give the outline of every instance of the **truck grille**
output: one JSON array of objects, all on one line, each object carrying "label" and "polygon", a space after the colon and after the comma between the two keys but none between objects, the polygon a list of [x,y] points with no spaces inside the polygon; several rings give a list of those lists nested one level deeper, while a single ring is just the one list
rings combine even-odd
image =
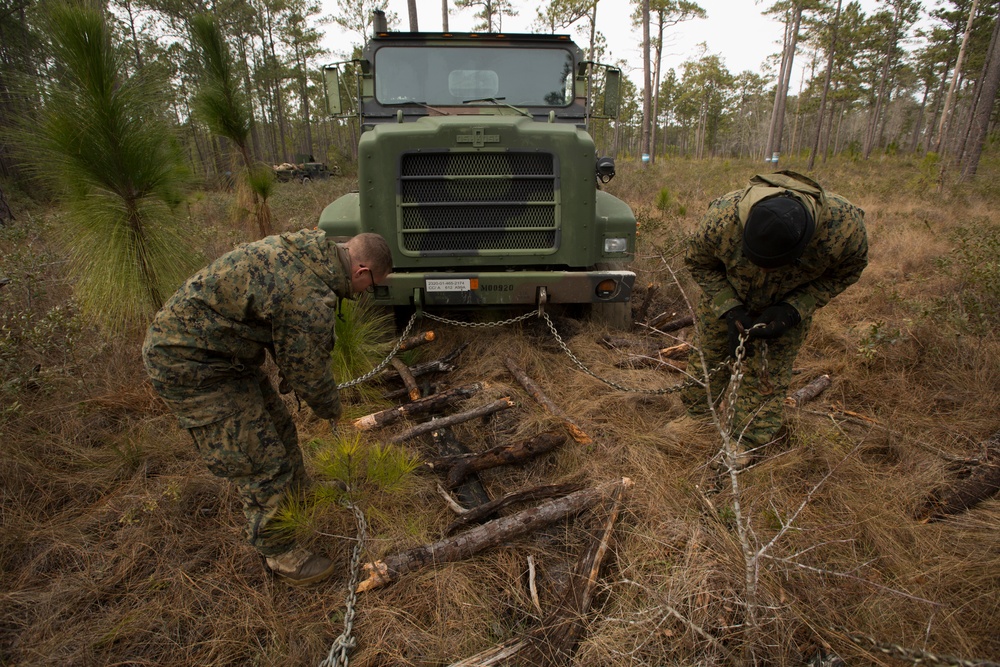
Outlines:
[{"label": "truck grille", "polygon": [[502,254],[512,251],[552,252],[557,249],[559,224],[558,181],[555,158],[551,153],[528,152],[477,152],[473,153],[436,152],[432,153],[406,153],[401,156],[399,217],[404,250],[421,254],[459,255]]}]

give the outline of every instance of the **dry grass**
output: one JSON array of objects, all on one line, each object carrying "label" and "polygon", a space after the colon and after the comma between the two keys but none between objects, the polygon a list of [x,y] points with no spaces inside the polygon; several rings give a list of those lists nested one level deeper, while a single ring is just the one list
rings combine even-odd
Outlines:
[{"label": "dry grass", "polygon": [[[712,429],[672,420],[683,411],[675,397],[619,392],[574,369],[539,321],[487,332],[436,325],[438,341],[425,357],[469,343],[447,383],[488,382],[473,405],[510,394],[519,405],[492,419],[454,428],[459,438],[476,450],[522,438],[557,424],[510,377],[502,357],[512,356],[594,439],[594,445],[567,444],[527,465],[481,473],[492,495],[539,484],[634,478],[576,665],[745,664],[799,665],[821,647],[854,664],[891,664],[888,658],[847,638],[848,630],[917,649],[983,659],[1000,657],[1000,501],[994,499],[955,519],[926,525],[911,518],[931,489],[959,474],[948,458],[982,455],[980,443],[1000,429],[1000,343],[990,327],[977,327],[955,297],[974,289],[940,261],[954,251],[953,232],[990,218],[1000,200],[989,169],[972,185],[939,195],[929,190],[919,161],[824,164],[814,176],[867,210],[872,262],[861,282],[821,311],[797,364],[796,386],[829,372],[834,385],[808,409],[789,414],[790,441],[740,477],[739,514],[729,485],[707,467],[721,443]],[[328,504],[311,518],[311,542],[339,561],[344,574],[311,591],[276,584],[241,537],[242,515],[232,490],[209,475],[144,382],[138,355],[139,338],[109,341],[73,318],[68,286],[59,280],[60,251],[45,242],[49,213],[33,210],[33,227],[5,228],[0,273],[16,280],[4,288],[0,428],[6,451],[0,461],[0,664],[261,665],[317,664],[342,628],[344,588],[354,526],[351,515]],[[527,555],[536,559],[542,611],[549,611],[596,522],[588,513],[470,559],[423,570],[360,598],[352,665],[444,665],[530,630],[540,622],[527,588]],[[680,243],[713,197],[740,186],[759,166],[753,163],[676,161],[642,172],[624,163],[610,190],[632,204],[643,223],[637,283],[661,286],[649,314],[684,311],[684,299],[666,267],[681,268]],[[366,552],[369,559],[435,539],[452,517],[435,491],[435,477],[419,472],[401,493],[365,492],[363,499],[372,534]],[[596,343],[600,332],[576,321],[555,320],[569,345],[595,372],[632,387],[659,388],[678,383],[680,374],[614,368],[619,357]],[[281,184],[271,201],[278,230],[312,225],[325,203],[350,186],[343,178],[308,184]],[[188,208],[207,256],[216,256],[244,238],[222,226],[229,200],[209,193]],[[741,519],[754,552],[778,538],[759,558],[754,627],[748,627],[745,561],[735,524]],[[307,456],[327,445],[324,427],[304,408],[297,416]],[[877,419],[878,426],[833,420],[819,413],[834,403]],[[656,195],[668,187],[670,206],[658,208]],[[409,443],[414,453],[431,454],[427,442]]]}]

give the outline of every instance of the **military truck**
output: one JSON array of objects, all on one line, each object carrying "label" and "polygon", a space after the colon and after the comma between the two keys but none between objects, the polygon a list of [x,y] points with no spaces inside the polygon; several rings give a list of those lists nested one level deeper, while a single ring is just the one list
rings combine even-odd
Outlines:
[{"label": "military truck", "polygon": [[[430,311],[461,308],[540,307],[550,304],[580,305],[598,319],[619,328],[631,324],[630,302],[636,275],[625,268],[635,252],[636,220],[628,205],[598,187],[614,176],[614,160],[597,157],[594,141],[585,128],[589,116],[611,117],[617,114],[621,72],[615,67],[588,62],[568,35],[388,32],[377,16],[375,33],[359,60],[329,65],[323,68],[328,108],[334,117],[358,115],[361,131],[358,147],[358,189],[327,205],[318,224],[331,237],[347,237],[362,232],[377,232],[387,239],[392,249],[395,271],[374,293],[375,304]],[[597,115],[588,105],[588,87],[601,91],[603,106]]]}]

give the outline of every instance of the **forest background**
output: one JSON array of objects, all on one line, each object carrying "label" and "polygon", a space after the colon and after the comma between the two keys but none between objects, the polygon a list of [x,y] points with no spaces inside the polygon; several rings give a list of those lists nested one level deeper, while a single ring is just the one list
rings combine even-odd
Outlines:
[{"label": "forest background", "polygon": [[[698,10],[688,3],[650,3],[637,12],[639,31],[649,16],[649,65],[618,122],[592,126],[599,151],[619,157],[619,174],[606,188],[632,206],[640,223],[637,303],[649,297],[649,313],[683,314],[692,286],[683,274],[683,242],[710,200],[773,166],[804,171],[865,209],[872,259],[860,282],[821,311],[796,367],[795,388],[824,373],[834,382],[812,408],[789,412],[790,441],[731,483],[712,489],[720,434],[704,428],[676,430],[682,408],[673,398],[618,392],[575,369],[544,327],[529,324],[484,335],[465,327],[438,327],[442,349],[467,345],[450,383],[488,382],[482,399],[517,398],[510,415],[458,430],[464,440],[486,448],[560,425],[515,385],[497,351],[519,358],[545,392],[595,436],[593,446],[566,445],[534,463],[481,475],[492,495],[543,483],[598,484],[622,475],[634,478],[575,658],[578,664],[799,664],[842,656],[850,665],[889,665],[909,648],[981,660],[1000,657],[1000,557],[997,500],[937,521],[926,516],[930,494],[996,462],[1000,407],[1000,238],[995,127],[997,2],[885,3],[868,16],[852,4],[777,3],[774,18],[790,28],[768,74],[728,73],[711,54],[657,75],[658,26]],[[118,3],[80,18],[56,3],[1,0],[0,5],[0,124],[0,442],[0,664],[315,664],[344,627],[344,575],[318,591],[291,591],[274,581],[242,539],[240,505],[231,488],[211,476],[146,381],[137,352],[151,312],[196,267],[250,238],[313,226],[323,206],[355,187],[356,125],[324,117],[319,76],[321,19],[314,7],[296,3]],[[557,606],[568,574],[602,518],[586,514],[463,561],[429,568],[360,599],[354,665],[446,664],[531,631]],[[391,484],[372,473],[387,460],[401,469],[428,454],[418,446],[396,449],[379,438],[341,443],[305,409],[295,413],[311,471],[350,477],[369,522],[366,559],[435,540],[453,517],[438,497],[434,476],[411,470]],[[604,332],[580,321],[558,320],[559,330],[574,352],[601,375],[653,390],[684,380],[670,369],[633,368],[597,342]],[[305,540],[330,553],[347,573],[356,525],[335,499],[319,499],[297,514]],[[274,183],[270,166],[307,153],[340,167],[340,176],[313,183]],[[815,52],[816,76],[795,95],[788,94],[781,63]],[[346,395],[347,420],[387,406],[380,384],[373,393]],[[337,14],[364,42],[372,5],[345,2]],[[482,14],[485,30],[501,3],[456,3],[454,9]],[[531,596],[525,554],[538,562],[538,607]],[[110,120],[123,122],[116,132],[87,132]],[[581,47],[592,48],[585,11],[581,26]],[[600,60],[599,19],[593,33],[594,60]],[[575,4],[546,4],[560,16]]]}]

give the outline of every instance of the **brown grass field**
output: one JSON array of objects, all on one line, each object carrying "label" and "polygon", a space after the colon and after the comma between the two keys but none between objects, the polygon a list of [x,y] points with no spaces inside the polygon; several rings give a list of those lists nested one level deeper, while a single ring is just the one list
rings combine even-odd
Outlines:
[{"label": "brown grass field", "polygon": [[[453,429],[475,451],[560,425],[509,375],[503,357],[516,357],[544,391],[594,438],[593,445],[566,444],[530,463],[484,471],[480,478],[493,497],[535,485],[632,478],[574,659],[575,665],[803,665],[822,652],[839,656],[850,666],[907,664],[856,637],[971,660],[1000,660],[1000,500],[995,498],[942,521],[914,519],[931,492],[970,473],[961,460],[988,457],[987,442],[1000,428],[1000,221],[1000,170],[993,155],[974,182],[937,189],[934,165],[906,158],[823,164],[810,175],[864,208],[871,246],[870,265],[860,282],[819,312],[796,366],[794,389],[827,372],[833,386],[804,408],[786,410],[791,438],[738,478],[738,491],[709,465],[721,446],[718,431],[672,420],[684,413],[676,396],[618,391],[576,369],[540,320],[488,330],[421,323],[438,337],[417,356],[427,360],[468,343],[444,384],[488,383],[466,408],[511,395],[515,409]],[[343,628],[346,583],[356,526],[351,512],[321,498],[293,511],[304,539],[342,564],[342,573],[314,589],[296,590],[274,580],[242,538],[242,513],[233,490],[210,474],[145,381],[139,354],[142,333],[110,339],[75,313],[58,237],[59,214],[10,194],[18,219],[0,231],[0,313],[0,665],[316,665]],[[353,666],[448,665],[536,628],[542,619],[529,594],[527,557],[534,557],[541,611],[552,611],[567,576],[605,515],[597,508],[461,561],[428,567],[358,597]],[[683,271],[682,243],[712,198],[739,187],[764,165],[752,162],[662,160],[646,171],[625,163],[607,190],[629,202],[641,221],[636,307],[651,283],[659,288],[648,315],[686,310],[682,289],[696,297]],[[356,498],[368,518],[366,561],[436,540],[454,516],[436,491],[437,475],[419,469],[394,486],[356,471]],[[603,331],[583,321],[554,319],[572,351],[597,374],[633,388],[659,389],[684,381],[681,373],[615,367],[622,355],[596,343]],[[281,184],[272,202],[277,230],[312,226],[324,203],[353,187],[346,177],[307,185]],[[193,197],[186,210],[207,260],[245,238],[226,226],[228,195],[211,193]],[[341,446],[304,405],[296,414],[306,458],[315,465]],[[347,417],[361,416],[390,404],[347,394]],[[403,428],[402,424],[362,438],[362,455]],[[406,444],[411,456],[432,456],[428,439]]]}]

